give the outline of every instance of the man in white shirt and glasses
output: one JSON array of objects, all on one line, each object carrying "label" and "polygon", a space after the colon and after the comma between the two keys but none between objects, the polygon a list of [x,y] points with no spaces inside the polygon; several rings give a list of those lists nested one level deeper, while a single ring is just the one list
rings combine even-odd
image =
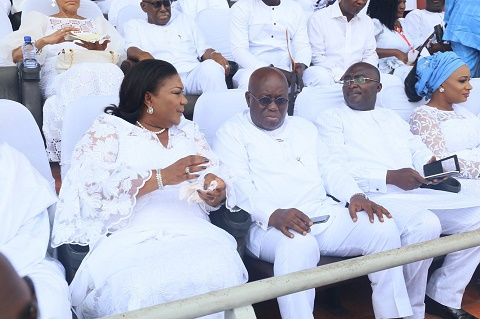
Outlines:
[{"label": "man in white shirt and glasses", "polygon": [[352,63],[364,61],[373,65],[378,65],[378,57],[376,51],[376,43],[374,33],[374,26],[370,17],[358,13],[366,6],[367,0],[342,0],[336,2],[328,7],[314,13],[310,19],[308,25],[308,33],[310,44],[312,48],[312,66],[305,71],[304,80],[306,86],[315,86],[328,84],[332,84],[339,80],[345,71]]},{"label": "man in white shirt and glasses", "polygon": [[124,27],[128,59],[135,61],[141,61],[147,59],[160,59],[169,62],[175,66],[185,87],[185,94],[199,94],[209,91],[227,90],[225,77],[230,71],[230,66],[228,62],[221,54],[210,47],[192,17],[171,8],[171,0],[145,0],[140,3],[141,8],[147,15],[148,20],[137,19],[128,21]]},{"label": "man in white shirt and glasses", "polygon": [[[344,256],[366,255],[400,247],[400,235],[394,220],[385,208],[367,199],[352,177],[336,164],[336,159],[329,154],[324,144],[319,141],[315,126],[301,117],[286,117],[288,85],[283,73],[274,68],[266,67],[255,71],[250,78],[248,91],[245,95],[249,110],[236,115],[225,123],[217,132],[213,148],[233,176],[237,206],[251,214],[254,222],[249,230],[246,243],[247,253],[274,264],[274,276],[316,267],[321,255]],[[412,312],[401,267],[393,268],[369,274],[373,289],[372,300],[376,318],[393,318],[410,316]],[[279,307],[283,319],[313,318],[314,288],[278,298]],[[427,236],[438,237],[439,225],[427,219],[419,237]],[[438,231],[430,232],[429,222],[438,226]],[[343,202],[338,203],[326,196],[327,192]]]},{"label": "man in white shirt and glasses", "polygon": [[[418,237],[418,233],[427,232],[431,224],[419,223],[421,219],[436,217],[440,221],[442,234],[453,234],[478,229],[480,225],[480,199],[450,192],[420,188],[420,186],[433,183],[422,176],[424,164],[435,160],[433,153],[424,145],[420,137],[411,133],[409,124],[402,119],[392,110],[375,107],[377,94],[382,88],[379,70],[370,64],[360,62],[352,65],[343,76],[343,91],[345,105],[329,109],[319,115],[316,121],[320,140],[327,145],[330,153],[337,158],[338,164],[355,179],[359,187],[374,201],[387,207],[394,217],[399,229],[415,229],[419,232],[402,231],[402,245],[409,245],[425,240]],[[475,318],[460,308],[464,290],[480,261],[480,246],[448,254],[440,268],[434,271],[427,285],[427,270],[432,260],[426,260],[410,264],[404,266],[404,274],[413,310],[413,318],[425,318],[425,303],[428,312],[446,318],[470,319]]]},{"label": "man in white shirt and glasses", "polygon": [[311,57],[311,51],[306,28],[306,14],[299,3],[293,0],[240,0],[232,6],[230,16],[230,40],[232,52],[235,61],[239,64],[240,68],[233,77],[233,86],[246,90],[249,78],[253,71],[261,67],[270,66],[278,68],[286,77],[289,82],[292,77],[292,73],[296,73],[301,78],[305,69],[310,65]]}]

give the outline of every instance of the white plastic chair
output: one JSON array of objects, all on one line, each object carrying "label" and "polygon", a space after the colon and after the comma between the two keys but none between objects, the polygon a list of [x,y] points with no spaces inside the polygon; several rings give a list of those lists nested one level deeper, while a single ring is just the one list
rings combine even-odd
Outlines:
[{"label": "white plastic chair", "polygon": [[[59,12],[58,6],[52,7],[52,0],[26,0],[23,8],[22,15],[21,23],[24,23],[24,19],[30,11],[37,11],[42,13],[48,16],[55,14]],[[79,9],[77,14],[86,18],[94,19],[99,16],[103,16],[101,9],[93,2],[89,0],[81,0]]]},{"label": "white plastic chair", "polygon": [[177,0],[177,8],[179,11],[189,15],[195,18],[200,11],[211,8],[224,9],[229,9],[228,0]]},{"label": "white plastic chair", "polygon": [[146,20],[147,19],[147,15],[146,14],[141,8],[139,4],[135,4],[137,5],[129,5],[125,6],[120,9],[116,18],[116,26],[117,30],[122,36],[123,37],[125,36],[124,31],[124,26],[129,20],[134,19],[142,19]]},{"label": "white plastic chair", "polygon": [[98,116],[104,112],[104,108],[112,104],[118,104],[118,96],[108,95],[110,96],[85,96],[78,99],[69,107],[65,110],[62,127],[61,162],[60,164],[61,172],[62,181],[70,167],[72,155],[76,144],[93,123]]},{"label": "white plastic chair", "polygon": [[10,100],[0,99],[0,141],[5,142],[24,154],[31,163],[50,184],[54,189],[55,183],[48,160],[43,140],[39,129],[32,115],[22,104]]},{"label": "white plastic chair", "polygon": [[390,109],[394,111],[403,119],[408,122],[411,114],[415,108],[422,105],[426,103],[423,99],[418,102],[409,102],[407,97],[405,93],[404,85],[391,85],[383,88],[377,96],[377,106],[386,108]]},{"label": "white plastic chair", "polygon": [[316,120],[320,113],[332,107],[338,107],[344,104],[344,100],[343,96],[342,87],[340,84],[334,84],[330,85],[325,85],[314,87],[305,87],[297,97],[294,108],[294,115],[302,117],[312,122]]},{"label": "white plastic chair", "polygon": [[230,46],[229,19],[230,9],[207,8],[199,12],[196,17],[197,24],[206,38],[209,45],[224,56],[228,61],[234,61]]},{"label": "white plastic chair", "polygon": [[197,123],[200,129],[204,134],[207,141],[211,147],[217,130],[217,129],[232,116],[249,108],[248,107],[245,98],[245,91],[238,89],[231,89],[231,90],[215,92],[206,92],[201,95],[196,102],[193,117],[193,121]]},{"label": "white plastic chair", "polygon": [[473,78],[469,81],[473,88],[470,92],[470,95],[467,101],[461,104],[465,107],[470,111],[476,115],[480,115],[480,78]]},{"label": "white plastic chair", "polygon": [[[133,6],[136,12],[142,12],[142,16],[146,18],[146,13],[141,10],[140,5],[141,0],[116,0],[111,3],[110,8],[108,14],[108,19],[111,24],[117,27],[118,30],[123,37],[123,26],[120,32],[120,29],[118,29],[120,16],[120,12],[127,7],[131,8],[129,9],[132,10]],[[133,18],[142,18],[136,16]],[[129,20],[125,20],[124,23]],[[125,10],[124,13],[125,16]]]}]

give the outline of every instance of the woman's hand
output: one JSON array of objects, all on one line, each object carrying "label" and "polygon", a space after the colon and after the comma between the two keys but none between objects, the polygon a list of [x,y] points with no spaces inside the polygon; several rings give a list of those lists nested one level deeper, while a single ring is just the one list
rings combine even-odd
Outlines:
[{"label": "woman's hand", "polygon": [[89,42],[81,40],[77,40],[81,42],[75,42],[75,44],[85,48],[89,50],[93,50],[104,51],[107,47],[108,43],[110,43],[110,40],[106,40],[102,43],[98,42],[100,41],[93,42]]},{"label": "woman's hand", "polygon": [[[210,173],[205,176],[204,185],[204,191],[198,190],[199,196],[206,204],[213,207],[217,206],[223,202],[226,198],[226,184],[222,179],[211,173]],[[217,187],[213,190],[207,190],[210,185],[210,183],[215,180],[218,183]]]},{"label": "woman's hand", "polygon": [[69,35],[73,31],[79,31],[79,29],[74,27],[68,26],[70,27],[64,27],[47,36],[45,36],[41,39],[45,44],[45,45],[61,43],[65,41],[65,36]]},{"label": "woman's hand", "polygon": [[199,175],[194,173],[205,170],[206,168],[205,164],[209,162],[208,158],[201,156],[195,155],[191,155],[181,159],[177,161],[171,165],[161,170],[162,178],[164,185],[176,185],[185,181],[194,179],[199,177]]},{"label": "woman's hand", "polygon": [[408,54],[403,52],[400,50],[396,50],[396,52],[395,57],[399,60],[406,64],[408,63]]}]

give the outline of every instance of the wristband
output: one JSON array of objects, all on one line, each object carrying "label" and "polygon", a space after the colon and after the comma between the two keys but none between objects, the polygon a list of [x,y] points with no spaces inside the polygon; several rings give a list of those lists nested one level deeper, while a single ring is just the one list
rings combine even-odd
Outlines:
[{"label": "wristband", "polygon": [[156,178],[159,191],[160,189],[161,191],[164,187],[162,178],[161,173],[161,169],[156,169]]}]

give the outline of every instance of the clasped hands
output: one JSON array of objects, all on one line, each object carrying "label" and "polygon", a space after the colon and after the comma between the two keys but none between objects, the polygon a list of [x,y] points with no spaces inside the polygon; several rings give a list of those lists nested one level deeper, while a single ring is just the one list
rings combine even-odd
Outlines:
[{"label": "clasped hands", "polygon": [[[288,230],[293,230],[300,234],[305,235],[311,231],[310,227],[314,224],[307,215],[295,208],[291,208],[287,209],[276,209],[271,215],[269,219],[269,225],[274,227],[282,232],[287,237],[293,238],[295,235]],[[358,221],[357,212],[365,211],[369,217],[370,222],[374,223],[375,214],[380,222],[384,221],[384,215],[388,218],[392,218],[392,215],[383,207],[360,195],[356,195],[351,198],[348,210],[353,222]]]},{"label": "clasped hands", "polygon": [[[197,155],[190,155],[180,159],[171,165],[161,170],[162,177],[164,185],[176,185],[185,181],[196,179],[201,175],[196,173],[204,171],[209,163],[209,159],[205,157]],[[203,188],[205,190],[198,190],[199,196],[205,203],[212,207],[220,205],[226,199],[226,184],[221,178],[211,173],[205,175]],[[207,190],[213,180],[217,182],[217,187],[213,190]]]}]

